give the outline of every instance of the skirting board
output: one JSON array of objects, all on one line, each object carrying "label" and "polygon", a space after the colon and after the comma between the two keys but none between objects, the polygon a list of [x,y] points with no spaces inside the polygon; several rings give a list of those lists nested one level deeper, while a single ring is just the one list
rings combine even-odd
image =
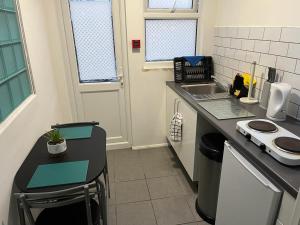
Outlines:
[{"label": "skirting board", "polygon": [[139,150],[150,149],[154,148],[167,147],[168,145],[168,143],[162,143],[160,144],[149,145],[139,146],[132,146],[132,150]]}]

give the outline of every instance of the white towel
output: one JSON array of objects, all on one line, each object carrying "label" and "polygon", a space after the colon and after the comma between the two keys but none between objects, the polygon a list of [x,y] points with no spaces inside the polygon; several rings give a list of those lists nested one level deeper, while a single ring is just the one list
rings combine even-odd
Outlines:
[{"label": "white towel", "polygon": [[169,132],[169,135],[172,141],[177,142],[181,142],[182,140],[182,133],[183,119],[183,115],[180,113],[176,112],[173,117],[171,121]]}]

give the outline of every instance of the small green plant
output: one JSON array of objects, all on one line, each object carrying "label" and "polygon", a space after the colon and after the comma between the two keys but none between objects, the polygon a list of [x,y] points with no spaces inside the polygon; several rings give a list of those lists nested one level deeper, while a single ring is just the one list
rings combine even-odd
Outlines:
[{"label": "small green plant", "polygon": [[46,134],[45,135],[45,136],[48,140],[49,144],[55,145],[56,144],[62,143],[64,139],[61,135],[57,129],[54,129],[50,131]]}]

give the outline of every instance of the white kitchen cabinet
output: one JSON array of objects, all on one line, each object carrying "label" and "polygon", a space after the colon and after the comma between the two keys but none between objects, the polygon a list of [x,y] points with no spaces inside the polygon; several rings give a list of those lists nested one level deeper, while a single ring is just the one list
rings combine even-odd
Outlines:
[{"label": "white kitchen cabinet", "polygon": [[224,152],[218,201],[216,221],[216,225],[262,225],[273,225],[276,221],[282,192],[275,186],[251,164],[243,157],[231,146],[226,141]]},{"label": "white kitchen cabinet", "polygon": [[[166,134],[168,139],[175,151],[177,155],[191,179],[194,180],[195,175],[194,171],[195,159],[196,133],[197,121],[197,111],[195,110],[170,88],[167,86],[166,113]],[[170,139],[169,134],[170,123],[174,114],[177,111],[183,115],[182,140],[181,142],[174,142]]]}]

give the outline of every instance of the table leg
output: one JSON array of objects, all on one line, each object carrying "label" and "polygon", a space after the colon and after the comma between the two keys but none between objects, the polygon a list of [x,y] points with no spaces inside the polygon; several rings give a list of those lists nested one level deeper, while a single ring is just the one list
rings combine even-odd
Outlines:
[{"label": "table leg", "polygon": [[25,217],[23,208],[21,207],[21,203],[18,199],[17,201],[17,205],[19,217],[20,223],[20,225],[26,225],[25,222]]},{"label": "table leg", "polygon": [[101,196],[101,201],[102,215],[103,225],[107,225],[107,201],[105,191],[105,187],[101,181],[98,183],[100,184]]}]

